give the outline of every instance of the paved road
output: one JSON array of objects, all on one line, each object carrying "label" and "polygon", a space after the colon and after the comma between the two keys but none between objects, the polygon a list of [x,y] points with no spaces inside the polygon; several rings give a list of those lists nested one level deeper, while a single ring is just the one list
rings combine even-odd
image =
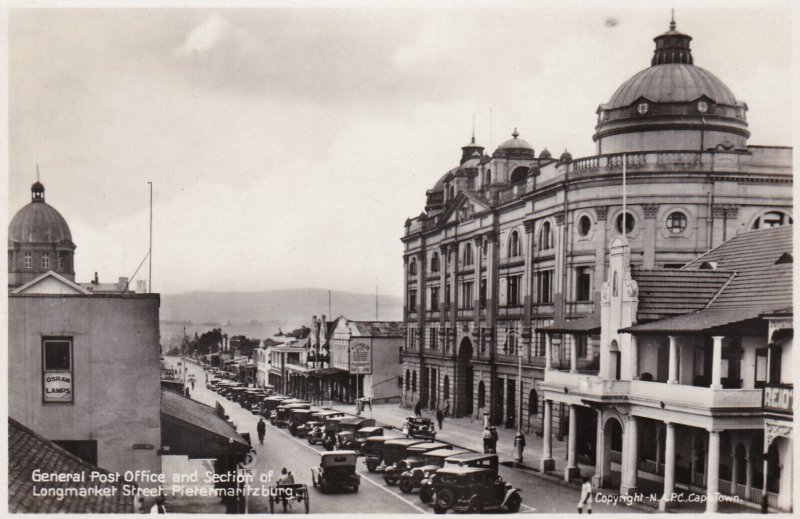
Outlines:
[{"label": "paved road", "polygon": [[[387,486],[380,475],[369,473],[359,458],[358,472],[363,476],[359,494],[350,493],[325,495],[310,487],[312,513],[433,513],[432,509],[420,502],[416,494],[405,495],[396,487]],[[306,483],[311,487],[310,468],[319,464],[319,453],[325,451],[319,446],[311,446],[305,441],[292,437],[286,429],[279,429],[268,424],[264,447],[256,446],[257,453],[256,472],[274,471],[277,475],[282,467],[286,467],[294,473],[296,481]],[[509,467],[500,467],[500,474],[504,479],[522,490],[523,505],[520,513],[549,512],[574,513],[579,493],[574,489]],[[230,418],[241,432],[249,432],[257,444],[256,424],[259,418],[238,405],[205,388],[205,376],[201,367],[188,363],[189,373],[195,373],[198,381],[195,390],[191,392],[192,398],[210,405],[218,401],[224,406]],[[593,512],[606,513],[639,512],[643,510],[627,506],[596,503]],[[268,512],[268,502],[266,498],[253,497],[249,505],[251,513]],[[296,504],[291,513],[301,513]]]}]

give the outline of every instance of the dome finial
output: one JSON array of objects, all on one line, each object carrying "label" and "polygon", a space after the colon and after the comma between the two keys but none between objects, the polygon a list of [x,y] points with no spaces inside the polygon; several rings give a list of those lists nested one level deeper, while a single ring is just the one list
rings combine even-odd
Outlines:
[{"label": "dome finial", "polygon": [[32,202],[44,202],[44,193],[45,189],[43,185],[39,179],[39,169],[38,164],[36,166],[37,178],[36,182],[31,186]]},{"label": "dome finial", "polygon": [[671,30],[675,30],[676,28],[676,24],[674,16],[674,8],[672,8],[671,11],[671,17],[670,28]]},{"label": "dome finial", "polygon": [[471,143],[474,144],[475,144],[475,114],[473,114],[472,121],[472,132]]},{"label": "dome finial", "polygon": [[515,127],[513,132],[512,133],[512,137],[515,139],[517,139],[519,135],[519,133],[516,127]]}]

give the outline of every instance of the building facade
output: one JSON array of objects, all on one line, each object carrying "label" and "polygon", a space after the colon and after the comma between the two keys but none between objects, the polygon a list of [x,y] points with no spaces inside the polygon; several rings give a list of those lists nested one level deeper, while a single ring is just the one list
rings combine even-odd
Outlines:
[{"label": "building facade", "polygon": [[[53,441],[91,464],[120,473],[130,470],[161,471],[160,378],[159,312],[160,298],[158,294],[137,294],[122,287],[115,290],[108,286],[93,293],[91,284],[75,284],[71,252],[74,248],[66,221],[62,218],[37,218],[33,213],[51,215],[58,213],[44,203],[44,186],[38,182],[32,186],[32,203],[21,209],[13,219],[9,229],[9,256],[39,254],[37,262],[9,263],[8,338],[9,416],[24,426]],[[62,263],[40,263],[51,245],[67,260]]]},{"label": "building facade", "polygon": [[[553,367],[551,340],[546,341],[544,381],[541,386],[545,399],[542,471],[553,470],[551,413],[555,404],[568,407],[567,481],[578,474],[578,457],[593,465],[594,482],[597,488],[618,488],[622,494],[632,494],[646,485],[662,486],[661,508],[675,505],[674,493],[695,492],[706,496],[706,511],[718,511],[720,493],[782,511],[792,510],[792,338],[792,227],[744,232],[677,271],[633,269],[630,246],[624,236],[616,236],[611,242],[609,266],[601,297],[599,365],[594,370],[579,370],[575,362],[561,369]],[[576,358],[578,338],[595,332],[588,326],[581,330],[579,319],[573,327],[544,328],[546,335],[570,335],[570,358]]]},{"label": "building facade", "polygon": [[[650,66],[622,84],[607,103],[598,106],[595,133],[597,155],[575,159],[566,151],[557,158],[546,149],[538,154],[516,131],[490,155],[473,140],[462,148],[460,164],[443,175],[427,193],[424,212],[407,220],[403,237],[406,341],[402,353],[404,378],[403,401],[406,406],[420,401],[430,409],[448,397],[457,416],[488,416],[492,423],[542,434],[544,406],[538,386],[544,379],[545,336],[540,329],[587,317],[599,332],[600,293],[606,280],[609,244],[618,233],[627,236],[633,268],[675,269],[742,232],[792,223],[792,149],[748,144],[747,108],[718,77],[694,65],[688,36],[677,31],[673,21],[668,32],[655,37],[656,47]],[[571,359],[573,335],[552,334],[553,365],[593,369],[600,363],[600,335],[579,335],[575,359]],[[561,438],[568,428],[568,406],[559,406],[552,411],[556,435]]]}]

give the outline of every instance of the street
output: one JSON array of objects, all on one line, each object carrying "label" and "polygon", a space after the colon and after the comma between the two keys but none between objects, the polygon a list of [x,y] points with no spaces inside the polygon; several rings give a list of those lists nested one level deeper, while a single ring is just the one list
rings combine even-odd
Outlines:
[{"label": "street", "polygon": [[[255,475],[273,471],[275,479],[283,467],[293,472],[296,482],[309,484],[310,512],[317,513],[433,513],[433,509],[421,503],[416,493],[405,495],[396,487],[391,487],[385,484],[381,475],[369,473],[360,458],[357,471],[363,477],[359,493],[323,494],[312,487],[310,468],[319,464],[319,453],[324,451],[323,447],[309,445],[306,441],[292,437],[287,430],[267,425],[264,446],[259,446],[256,432],[257,416],[212,391],[205,388],[205,374],[201,366],[187,362],[189,374],[195,373],[197,382],[190,395],[193,399],[213,406],[218,401],[225,409],[227,414],[240,432],[250,432],[258,456],[255,465]],[[508,467],[500,466],[500,475],[507,481],[522,491],[523,504],[520,513],[547,512],[575,513],[579,494],[575,489]],[[596,503],[593,507],[593,511],[603,513],[641,512],[641,509],[629,506]],[[250,513],[269,513],[268,498],[260,496],[250,497],[248,505]],[[305,513],[302,504],[295,504],[290,513]],[[167,359],[168,363],[176,364],[179,359],[172,357]]]}]

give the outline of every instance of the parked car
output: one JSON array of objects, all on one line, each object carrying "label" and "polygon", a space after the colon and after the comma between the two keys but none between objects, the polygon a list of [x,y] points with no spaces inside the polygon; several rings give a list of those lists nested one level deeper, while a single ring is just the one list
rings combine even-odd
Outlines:
[{"label": "parked car", "polygon": [[[467,451],[462,453],[454,453],[450,456],[444,457],[444,464],[439,466],[451,467],[462,466],[482,468],[492,470],[495,475],[498,475],[499,463],[499,459],[497,454],[493,454],[479,453]],[[434,494],[432,476],[439,471],[431,468],[423,471],[423,478],[419,485],[420,490],[419,492],[420,500],[424,503],[432,503]],[[433,452],[427,454],[432,456]]]},{"label": "parked car", "polygon": [[366,418],[356,417],[350,417],[341,420],[338,425],[338,431],[336,435],[336,446],[338,449],[349,450],[355,450],[355,432],[364,427],[371,427],[375,426],[375,420]]},{"label": "parked car", "polygon": [[353,444],[353,450],[360,453],[364,444],[367,438],[375,436],[380,436],[384,435],[384,427],[363,427],[357,430],[354,435]]},{"label": "parked car", "polygon": [[[398,485],[401,491],[407,494],[413,492],[414,489],[420,488],[423,481],[445,465],[445,460],[455,455],[471,452],[461,449],[447,448],[443,448],[425,452],[420,455],[421,462],[411,462],[407,459],[406,471],[402,472]],[[422,502],[430,502],[430,500],[426,501]]]},{"label": "parked car", "polygon": [[396,485],[400,479],[402,474],[411,468],[417,466],[421,466],[424,462],[422,455],[423,453],[440,449],[452,449],[451,445],[441,442],[422,442],[410,446],[406,448],[404,457],[395,462],[390,466],[387,465],[383,472],[384,481],[389,485]]},{"label": "parked car", "polygon": [[411,416],[407,418],[409,435],[412,438],[419,439],[423,439],[431,441],[435,440],[436,432],[433,422],[430,418],[424,417],[417,417]]},{"label": "parked car", "polygon": [[491,469],[465,466],[446,466],[433,475],[433,488],[435,493],[434,512],[438,514],[446,513],[450,508],[457,512],[483,513],[488,510],[503,510],[515,514],[520,508],[522,501],[520,490],[507,483]]},{"label": "parked car", "polygon": [[385,441],[396,439],[388,436],[373,436],[366,439],[365,443],[363,444],[361,452],[365,457],[365,464],[370,472],[376,472],[378,467],[383,463],[383,450]]},{"label": "parked car", "polygon": [[289,411],[288,422],[288,428],[290,433],[294,436],[298,436],[297,432],[299,427],[307,422],[311,419],[313,411],[310,409],[292,409]]},{"label": "parked car", "polygon": [[287,399],[287,397],[282,395],[274,395],[266,398],[262,400],[261,406],[261,410],[260,414],[268,419],[271,414],[277,407],[282,401]]},{"label": "parked car", "polygon": [[312,482],[313,486],[319,488],[322,493],[326,493],[332,491],[338,491],[344,488],[350,488],[353,492],[357,492],[360,484],[360,476],[356,472],[356,468],[357,454],[353,451],[344,450],[338,451],[339,450],[321,454],[320,465],[311,469],[312,473]]},{"label": "parked car", "polygon": [[298,427],[297,432],[297,436],[301,438],[306,438],[309,444],[323,443],[324,437],[323,430],[324,426],[324,422],[311,420]]},{"label": "parked car", "polygon": [[286,405],[280,404],[270,417],[270,423],[279,427],[287,427],[289,422],[289,412],[293,409],[310,409],[310,403],[292,403]]},{"label": "parked car", "polygon": [[382,463],[376,468],[375,472],[384,472],[388,467],[392,467],[395,463],[406,457],[406,452],[409,446],[425,442],[422,440],[402,438],[389,440],[383,443]]}]

